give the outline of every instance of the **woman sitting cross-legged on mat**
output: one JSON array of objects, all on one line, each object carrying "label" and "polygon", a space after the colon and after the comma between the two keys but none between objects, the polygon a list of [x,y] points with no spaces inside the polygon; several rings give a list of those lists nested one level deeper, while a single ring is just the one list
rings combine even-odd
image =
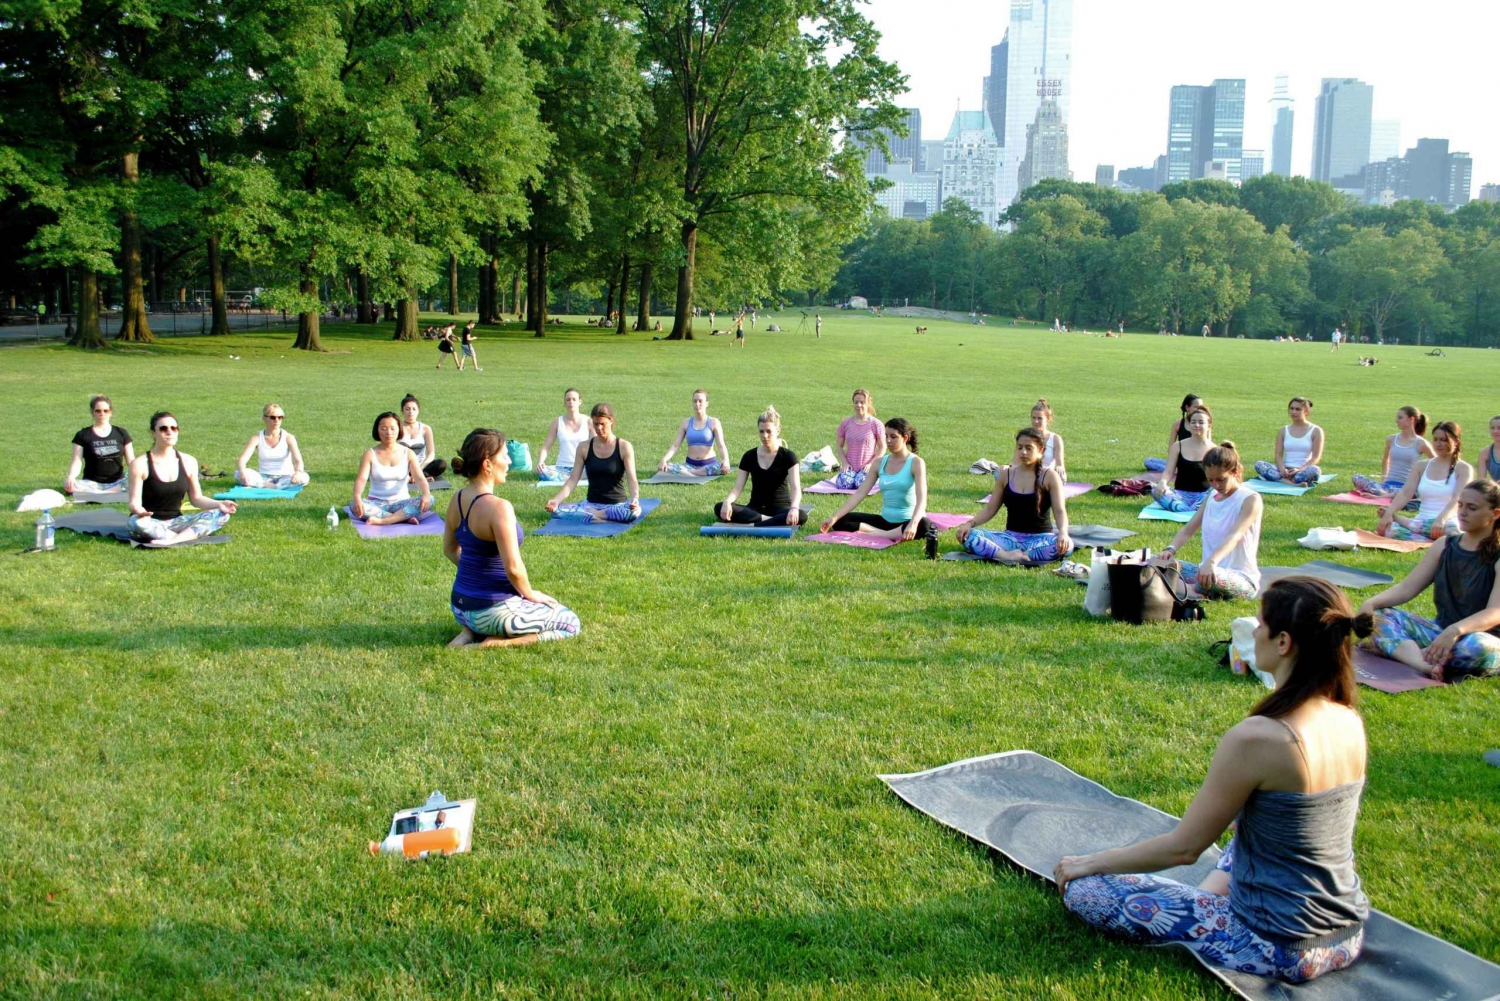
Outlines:
[{"label": "woman sitting cross-legged on mat", "polygon": [[[1188,424],[1188,418],[1192,410],[1203,404],[1202,398],[1196,394],[1189,393],[1184,398],[1180,406],[1180,416],[1173,424],[1169,433],[1169,450],[1171,444],[1189,438],[1191,434]],[[1167,460],[1158,458],[1146,458],[1143,465],[1148,472],[1165,472]]]},{"label": "woman sitting cross-legged on mat", "polygon": [[428,424],[420,421],[420,403],[413,394],[406,394],[400,403],[401,419],[399,443],[413,452],[425,478],[431,483],[442,476],[448,470],[447,462],[437,455],[433,430]]},{"label": "woman sitting cross-legged on mat", "polygon": [[[545,503],[547,511],[561,517],[593,521],[630,522],[640,517],[639,487],[631,442],[616,437],[614,430],[614,411],[608,403],[596,403],[591,411],[590,419],[594,435],[578,447],[570,474],[559,492]],[[565,502],[585,473],[588,483],[585,502],[569,504]]]},{"label": "woman sitting cross-legged on mat", "polygon": [[1186,425],[1190,432],[1190,437],[1172,443],[1162,481],[1152,485],[1152,496],[1160,507],[1175,512],[1195,512],[1211,494],[1203,462],[1204,457],[1214,446],[1210,436],[1212,431],[1212,415],[1207,405],[1199,404],[1189,414]]},{"label": "woman sitting cross-legged on mat", "polygon": [[[870,461],[864,482],[845,502],[836,514],[822,523],[821,530],[866,533],[898,541],[909,541],[920,535],[924,536],[927,559],[936,559],[938,546],[937,528],[926,518],[927,486],[924,460],[916,454],[918,443],[917,431],[909,421],[896,417],[884,423],[887,455]],[[880,515],[858,514],[851,513],[878,483],[881,491],[882,510]]]},{"label": "woman sitting cross-legged on mat", "polygon": [[[263,407],[264,430],[258,431],[251,436],[237,461],[236,482],[247,487],[282,489],[295,485],[304,485],[310,482],[296,438],[284,428],[284,408],[275,403]],[[257,455],[258,470],[249,469],[248,463],[252,455]]]},{"label": "woman sitting cross-legged on mat", "polygon": [[581,630],[578,616],[549,596],[533,588],[520,552],[525,533],[510,502],[493,494],[496,486],[505,482],[510,465],[504,435],[493,429],[476,429],[468,435],[450,468],[468,479],[468,486],[455,493],[446,512],[443,540],[443,553],[457,568],[450,599],[452,613],[463,630],[448,646],[509,646],[574,637]]},{"label": "woman sitting cross-legged on mat", "polygon": [[[1376,532],[1390,538],[1404,540],[1438,539],[1459,529],[1454,514],[1462,487],[1474,479],[1472,466],[1459,458],[1461,450],[1461,429],[1453,421],[1443,421],[1434,428],[1432,442],[1435,456],[1414,464],[1405,484],[1379,515]],[[1399,514],[1412,499],[1418,501],[1418,510],[1410,517]]]},{"label": "woman sitting cross-legged on mat", "polygon": [[1180,547],[1202,529],[1202,562],[1177,561],[1183,581],[1192,586],[1200,597],[1216,599],[1253,599],[1259,590],[1258,545],[1260,536],[1263,505],[1260,495],[1242,484],[1243,472],[1239,455],[1233,443],[1226,441],[1206,452],[1203,462],[1205,473],[1213,492],[1161,553],[1158,560],[1171,562]]},{"label": "woman sitting cross-legged on mat", "polygon": [[[708,397],[706,390],[698,389],[692,395],[693,415],[682,422],[670,448],[660,461],[658,467],[659,472],[689,476],[717,476],[730,471],[729,455],[722,427],[718,419],[707,415]],[[671,458],[685,440],[687,448],[685,463],[671,463]]]},{"label": "woman sitting cross-legged on mat", "polygon": [[869,463],[885,453],[885,427],[875,414],[872,395],[867,389],[859,388],[853,392],[852,399],[854,414],[842,420],[837,429],[835,447],[840,464],[840,471],[834,479],[834,485],[841,490],[854,490],[863,484]]},{"label": "woman sitting cross-legged on mat", "polygon": [[[432,510],[432,498],[428,481],[419,464],[416,453],[399,442],[400,421],[395,413],[385,412],[376,417],[371,436],[379,443],[363,454],[353,489],[352,514],[370,525],[388,525],[402,522],[417,523],[422,514]],[[410,496],[409,484],[419,485],[421,494],[419,500]],[[368,497],[361,499],[367,482],[370,488]]]},{"label": "woman sitting cross-legged on mat", "polygon": [[71,463],[64,485],[64,492],[71,494],[78,490],[101,493],[122,489],[127,485],[127,471],[135,458],[131,436],[126,429],[111,424],[112,404],[107,396],[95,395],[89,400],[93,423],[91,427],[81,429],[72,440],[73,450]]},{"label": "woman sitting cross-legged on mat", "polygon": [[[224,527],[236,510],[235,501],[211,499],[203,494],[199,481],[199,467],[196,459],[177,450],[179,430],[177,419],[169,412],[158,412],[152,416],[150,423],[154,443],[147,453],[136,458],[129,466],[129,529],[137,538],[170,545],[210,535]],[[199,511],[185,516],[181,510],[185,497]]]},{"label": "woman sitting cross-legged on mat", "polygon": [[[1369,903],[1356,870],[1353,836],[1366,774],[1367,752],[1363,723],[1357,711],[1351,637],[1370,634],[1371,615],[1354,613],[1340,589],[1318,579],[1296,576],[1275,581],[1263,596],[1255,641],[1256,667],[1274,676],[1276,688],[1221,738],[1200,789],[1173,831],[1132,845],[1060,860],[1053,873],[1067,909],[1095,927],[1146,945],[1183,945],[1208,965],[1298,983],[1350,966],[1362,953]],[[1235,832],[1214,869],[1196,888],[1155,873],[1161,869],[1193,864],[1234,822]]]},{"label": "woman sitting cross-legged on mat", "polygon": [[1314,404],[1304,397],[1295,397],[1287,404],[1290,421],[1278,434],[1274,446],[1275,462],[1260,460],[1255,463],[1256,474],[1262,479],[1270,481],[1289,481],[1297,485],[1316,484],[1322,474],[1319,465],[1324,447],[1324,434],[1322,429],[1306,419]]},{"label": "woman sitting cross-legged on mat", "polygon": [[1041,459],[1043,469],[1056,469],[1061,480],[1065,483],[1067,479],[1064,444],[1061,436],[1049,430],[1049,423],[1053,415],[1053,411],[1045,398],[1041,398],[1033,405],[1030,418],[1032,428],[1042,435],[1045,445]]},{"label": "woman sitting cross-legged on mat", "polygon": [[[780,438],[780,414],[769,405],[758,419],[759,446],[744,453],[739,465],[735,482],[727,497],[714,511],[716,518],[729,523],[768,526],[798,526],[806,523],[807,512],[801,509],[800,465],[796,455]],[[752,487],[748,503],[743,505],[736,503],[748,480]]]},{"label": "woman sitting cross-legged on mat", "polygon": [[[1496,561],[1500,556],[1500,486],[1488,479],[1471,482],[1460,491],[1456,517],[1461,534],[1439,538],[1405,579],[1363,603],[1360,610],[1375,614],[1374,636],[1367,644],[1385,655],[1439,679],[1453,682],[1473,675],[1488,676],[1500,673],[1500,589],[1497,585]],[[1433,590],[1436,621],[1399,607],[1422,593],[1430,585]]]},{"label": "woman sitting cross-legged on mat", "polygon": [[1428,418],[1414,406],[1404,406],[1398,409],[1396,416],[1397,433],[1387,437],[1380,476],[1373,478],[1356,473],[1352,479],[1355,492],[1372,497],[1393,497],[1404,485],[1413,465],[1422,458],[1435,455],[1432,446],[1425,438]]},{"label": "woman sitting cross-legged on mat", "polygon": [[[581,395],[577,389],[569,387],[563,395],[564,413],[552,421],[537,461],[537,474],[539,479],[548,480],[565,479],[571,471],[580,445],[588,441],[592,434],[589,418],[580,412]],[[554,465],[547,465],[546,460],[555,443],[557,459]]]},{"label": "woman sitting cross-legged on mat", "polygon": [[[1014,562],[1050,562],[1062,558],[1073,548],[1068,532],[1069,523],[1063,491],[1063,481],[1057,469],[1044,467],[1044,436],[1035,428],[1025,428],[1016,433],[1013,462],[996,470],[995,487],[985,507],[973,520],[958,527],[957,539],[968,552],[987,559]],[[977,528],[994,518],[1002,506],[1007,510],[1005,531],[993,532]]]}]

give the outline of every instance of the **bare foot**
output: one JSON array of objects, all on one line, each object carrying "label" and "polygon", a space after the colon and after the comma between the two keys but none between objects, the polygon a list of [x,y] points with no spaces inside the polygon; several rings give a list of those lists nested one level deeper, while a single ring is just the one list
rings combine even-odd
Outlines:
[{"label": "bare foot", "polygon": [[539,641],[539,636],[533,633],[514,637],[486,637],[475,646],[482,648],[506,647],[528,645]]},{"label": "bare foot", "polygon": [[465,626],[457,636],[446,645],[450,648],[457,648],[470,645],[478,641],[479,637],[472,630]]},{"label": "bare foot", "polygon": [[420,523],[420,519],[416,516],[407,518],[405,522],[412,525],[416,525]]}]

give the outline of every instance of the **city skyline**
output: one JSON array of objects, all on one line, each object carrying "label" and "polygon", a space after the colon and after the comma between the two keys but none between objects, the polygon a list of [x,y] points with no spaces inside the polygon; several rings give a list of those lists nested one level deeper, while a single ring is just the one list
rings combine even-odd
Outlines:
[{"label": "city skyline", "polygon": [[[1375,87],[1373,117],[1400,122],[1402,152],[1424,137],[1449,139],[1452,149],[1470,153],[1474,163],[1474,195],[1482,183],[1500,180],[1500,130],[1493,128],[1486,104],[1500,84],[1500,76],[1482,41],[1500,32],[1500,6],[1432,0],[1419,22],[1409,18],[1409,5],[1386,0],[1309,5],[1280,0],[1265,0],[1249,18],[1243,5],[1220,4],[1208,10],[1195,0],[1072,0],[1068,130],[1071,169],[1077,177],[1091,177],[1096,163],[1114,164],[1117,171],[1153,164],[1165,151],[1170,88],[1225,78],[1245,78],[1243,146],[1266,151],[1269,172],[1274,110],[1271,101],[1277,76],[1288,75],[1296,111],[1291,168],[1294,175],[1310,175],[1317,96],[1325,78],[1357,78]],[[938,0],[922,5],[870,0],[869,14],[882,33],[881,52],[907,73],[909,90],[896,103],[921,109],[933,131],[957,109],[980,109],[993,49],[1005,37],[1010,15],[1009,0]],[[1222,33],[1234,31],[1236,55],[1223,57]],[[1171,44],[1170,59],[1150,59],[1139,54]],[[1171,26],[1171,39],[1163,43],[1163,25]],[[1399,14],[1402,31],[1388,30]],[[1122,50],[1138,54],[1127,60],[1116,54]]]}]

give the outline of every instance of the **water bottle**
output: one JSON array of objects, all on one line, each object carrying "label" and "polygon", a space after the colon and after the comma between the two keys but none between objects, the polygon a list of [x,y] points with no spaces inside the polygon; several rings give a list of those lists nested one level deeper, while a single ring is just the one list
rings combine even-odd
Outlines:
[{"label": "water bottle", "polygon": [[327,527],[329,531],[337,530],[339,522],[339,516],[335,506],[330,506],[326,519]]},{"label": "water bottle", "polygon": [[48,508],[35,524],[36,531],[35,542],[35,548],[44,551],[52,551],[55,547],[55,523]]}]

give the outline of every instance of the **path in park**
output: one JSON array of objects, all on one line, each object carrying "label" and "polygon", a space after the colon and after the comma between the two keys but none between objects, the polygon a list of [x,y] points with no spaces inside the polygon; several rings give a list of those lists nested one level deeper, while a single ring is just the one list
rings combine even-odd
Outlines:
[{"label": "path in park", "polygon": [[[190,313],[174,314],[150,314],[149,321],[152,332],[160,336],[188,336],[207,332],[209,318],[202,314]],[[66,338],[66,322],[29,323],[0,326],[0,344],[13,344]],[[296,322],[294,317],[283,322],[280,313],[230,313],[228,319],[232,330],[266,329]],[[113,314],[101,316],[101,327],[106,338],[112,338],[120,329],[120,316]]]}]

